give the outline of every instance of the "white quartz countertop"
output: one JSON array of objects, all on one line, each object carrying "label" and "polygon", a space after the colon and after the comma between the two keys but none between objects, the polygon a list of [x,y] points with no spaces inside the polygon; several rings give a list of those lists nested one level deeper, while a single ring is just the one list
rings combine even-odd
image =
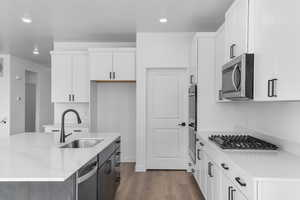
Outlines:
[{"label": "white quartz countertop", "polygon": [[100,138],[104,139],[102,142],[95,146],[90,148],[81,148],[77,149],[65,148],[59,148],[60,145],[57,137],[50,133],[26,133],[15,135],[5,139],[0,139],[0,182],[61,182],[67,180],[70,176],[76,172],[85,164],[108,146],[120,136],[116,133],[87,133],[77,134],[68,138],[67,139],[66,143],[78,138]]},{"label": "white quartz countertop", "polygon": [[203,141],[204,140],[207,145],[215,150],[222,157],[231,161],[238,167],[251,177],[256,180],[291,180],[295,180],[300,181],[300,157],[296,155],[280,150],[274,152],[270,151],[265,152],[263,151],[241,151],[223,150],[214,143],[208,139],[209,133],[205,132],[197,133]]}]

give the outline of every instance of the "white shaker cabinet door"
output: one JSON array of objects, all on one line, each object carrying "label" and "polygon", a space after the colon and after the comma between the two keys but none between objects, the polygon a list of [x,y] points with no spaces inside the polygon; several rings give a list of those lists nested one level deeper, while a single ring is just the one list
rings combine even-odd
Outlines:
[{"label": "white shaker cabinet door", "polygon": [[207,191],[207,177],[206,168],[207,170],[206,166],[207,162],[206,164],[207,157],[203,150],[200,150],[199,155],[200,160],[201,158],[199,165],[199,186],[201,191],[204,196],[205,197],[206,197]]},{"label": "white shaker cabinet door", "polygon": [[72,95],[74,95],[74,102],[89,102],[89,75],[88,62],[88,58],[87,54],[82,53],[84,54],[77,54],[73,56],[73,89],[72,87],[73,92]]},{"label": "white shaker cabinet door", "polygon": [[52,81],[51,79],[52,86],[51,84],[52,90],[52,102],[67,102],[71,101],[70,96],[72,92],[72,56],[67,54],[52,54],[52,69],[51,67],[52,72],[51,77]]},{"label": "white shaker cabinet door", "polygon": [[[226,14],[225,26],[226,34],[226,45],[225,49],[226,53],[226,59],[227,61],[231,59],[232,56],[232,58],[237,57],[242,54],[248,52],[248,31],[249,23],[248,25],[249,10],[248,12],[249,4],[249,0],[236,0]],[[230,53],[231,51],[232,48],[232,53]]]},{"label": "white shaker cabinet door", "polygon": [[117,52],[119,51],[115,52],[114,51],[113,60],[113,79],[116,80],[126,80],[124,81],[131,80],[136,80],[135,75],[135,64],[136,62],[135,51],[123,51]]},{"label": "white shaker cabinet door", "polygon": [[221,173],[219,168],[217,166],[213,161],[208,159],[207,164],[208,164],[207,173],[207,192],[206,196],[208,200],[219,200],[220,198],[220,177]]},{"label": "white shaker cabinet door", "polygon": [[234,186],[234,185],[226,175],[221,173],[221,178],[220,193],[221,191],[220,196],[222,200],[248,200],[244,194],[238,189]]},{"label": "white shaker cabinet door", "polygon": [[100,51],[98,52],[90,52],[89,58],[90,70],[90,79],[93,80],[110,80],[112,79],[113,63],[113,53],[108,51]]}]

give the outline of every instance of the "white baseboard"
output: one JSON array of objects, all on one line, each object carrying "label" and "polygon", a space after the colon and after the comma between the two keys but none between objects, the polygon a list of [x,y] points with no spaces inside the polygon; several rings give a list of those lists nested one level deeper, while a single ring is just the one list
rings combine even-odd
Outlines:
[{"label": "white baseboard", "polygon": [[135,167],[135,171],[138,172],[146,172],[146,167],[143,165],[137,165],[136,163]]},{"label": "white baseboard", "polygon": [[135,157],[133,156],[131,157],[127,157],[121,158],[121,162],[135,162]]}]

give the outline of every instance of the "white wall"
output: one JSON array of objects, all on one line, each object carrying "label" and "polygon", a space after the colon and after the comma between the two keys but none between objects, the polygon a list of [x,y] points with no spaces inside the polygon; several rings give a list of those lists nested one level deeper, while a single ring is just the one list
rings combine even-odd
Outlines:
[{"label": "white wall", "polygon": [[191,47],[192,33],[137,33],[137,72],[136,70],[137,78],[137,97],[136,102],[137,106],[136,137],[136,171],[144,171],[146,168],[146,99],[146,68],[163,68],[190,67],[190,55]]},{"label": "white wall", "polygon": [[[79,114],[81,118],[83,124],[89,124],[89,103],[55,103],[54,106],[54,123],[56,124],[60,124],[61,122],[61,117],[63,112],[68,109],[75,109]],[[77,119],[75,114],[71,113],[70,113],[65,116],[65,123],[76,124],[77,124]]]},{"label": "white wall", "polygon": [[10,121],[8,121],[9,117],[9,100],[10,102],[9,93],[9,84],[10,78],[9,61],[10,63],[9,55],[0,55],[0,58],[3,59],[4,64],[3,69],[3,75],[0,79],[0,122],[3,120],[6,120],[7,122],[6,124],[0,123],[0,133],[0,137],[5,137],[9,135],[9,129]]},{"label": "white wall", "polygon": [[51,123],[53,120],[53,107],[51,103],[50,93],[50,77],[51,79],[50,69],[44,66],[34,63],[30,61],[18,58],[14,56],[10,56],[10,66],[9,64],[10,72],[9,90],[10,96],[10,100],[9,104],[10,112],[9,120],[10,124],[10,135],[24,132],[25,128],[25,70],[31,71],[37,73],[37,96],[36,131],[42,131],[42,126],[46,123]]},{"label": "white wall", "polygon": [[241,109],[245,115],[245,119],[247,123],[245,127],[256,130],[271,136],[279,138],[293,143],[295,142],[300,144],[300,133],[299,135],[300,127],[300,102],[278,102],[252,103],[248,102],[250,103],[245,103]]},{"label": "white wall", "polygon": [[215,35],[199,34],[198,41],[198,130],[213,130],[232,129],[238,125],[242,126],[246,124],[246,117],[241,113],[242,104],[234,103],[217,103],[215,90],[216,86],[216,82],[214,78],[215,74],[215,58],[216,54],[215,41]]}]

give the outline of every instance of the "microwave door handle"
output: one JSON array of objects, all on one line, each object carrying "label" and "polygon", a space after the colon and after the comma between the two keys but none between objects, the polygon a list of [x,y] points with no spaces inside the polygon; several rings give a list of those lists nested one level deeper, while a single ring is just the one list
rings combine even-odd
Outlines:
[{"label": "microwave door handle", "polygon": [[233,70],[232,75],[232,83],[235,89],[235,91],[238,91],[238,89],[235,82],[235,74],[238,67],[238,65],[236,64]]}]

